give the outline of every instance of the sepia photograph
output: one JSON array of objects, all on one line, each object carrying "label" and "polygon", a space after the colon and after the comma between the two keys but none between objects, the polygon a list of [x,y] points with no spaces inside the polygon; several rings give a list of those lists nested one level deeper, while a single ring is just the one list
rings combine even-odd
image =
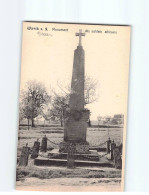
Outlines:
[{"label": "sepia photograph", "polygon": [[50,191],[124,191],[125,173],[125,151],[127,119],[128,82],[129,70],[130,42],[130,35],[131,27],[126,25],[108,25],[65,23],[23,22],[22,31],[22,51],[21,64],[18,131],[17,163],[16,172],[16,190],[23,190]]}]

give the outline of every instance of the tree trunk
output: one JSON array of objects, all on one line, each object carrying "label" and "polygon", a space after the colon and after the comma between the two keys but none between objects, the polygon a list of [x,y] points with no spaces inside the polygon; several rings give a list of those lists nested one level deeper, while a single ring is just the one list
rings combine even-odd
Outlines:
[{"label": "tree trunk", "polygon": [[60,117],[61,127],[63,127],[63,117],[62,116]]},{"label": "tree trunk", "polygon": [[29,129],[29,118],[28,120],[28,131]]},{"label": "tree trunk", "polygon": [[91,126],[91,122],[89,118],[88,125],[90,128]]},{"label": "tree trunk", "polygon": [[32,127],[35,127],[34,120],[34,118],[32,118]]},{"label": "tree trunk", "polygon": [[44,128],[45,126],[45,119],[44,121]]}]

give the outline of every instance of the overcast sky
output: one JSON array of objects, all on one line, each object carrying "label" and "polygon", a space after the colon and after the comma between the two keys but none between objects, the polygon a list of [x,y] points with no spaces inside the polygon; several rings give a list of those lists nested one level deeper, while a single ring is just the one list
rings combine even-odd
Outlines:
[{"label": "overcast sky", "polygon": [[[82,31],[89,30],[86,34],[86,36],[82,38],[82,44],[85,51],[85,70],[86,74],[99,81],[99,87],[97,90],[99,97],[97,101],[87,106],[91,111],[91,119],[96,120],[98,115],[110,115],[122,113],[126,113],[127,105],[128,78],[129,56],[129,47],[130,31],[129,27],[89,25],[58,24],[38,23],[24,23],[22,50],[21,77],[21,90],[28,80],[36,80],[44,83],[48,89],[53,88],[57,88],[57,80],[64,85],[70,84],[72,72],[74,50],[77,48],[78,42],[78,37],[75,36],[75,33],[82,29]],[[27,30],[27,27],[47,28],[49,31],[33,30]],[[52,31],[52,28],[61,29],[68,29],[68,31]],[[95,33],[97,32],[92,33],[92,30],[102,31],[102,33]],[[113,33],[104,33],[107,31],[116,31],[117,34]],[[48,33],[46,37],[41,33]]]}]

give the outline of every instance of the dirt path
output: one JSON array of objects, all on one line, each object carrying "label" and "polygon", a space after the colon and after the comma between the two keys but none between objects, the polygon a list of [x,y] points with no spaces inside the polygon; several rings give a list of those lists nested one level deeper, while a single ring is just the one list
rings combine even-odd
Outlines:
[{"label": "dirt path", "polygon": [[70,178],[59,178],[45,179],[31,178],[27,178],[23,181],[18,181],[17,184],[17,190],[27,190],[46,191],[121,191],[121,182],[120,178]]}]

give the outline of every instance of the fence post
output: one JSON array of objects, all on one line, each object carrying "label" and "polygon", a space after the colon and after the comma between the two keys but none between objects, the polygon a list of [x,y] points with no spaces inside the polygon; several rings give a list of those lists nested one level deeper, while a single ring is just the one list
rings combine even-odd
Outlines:
[{"label": "fence post", "polygon": [[111,144],[111,160],[115,159],[114,158],[113,155],[113,151],[116,145],[114,142],[114,139],[113,142]]},{"label": "fence post", "polygon": [[117,169],[121,169],[122,167],[122,161],[120,152],[118,147],[115,147],[113,151],[114,160],[115,168]]},{"label": "fence post", "polygon": [[37,141],[35,141],[32,149],[31,158],[34,159],[38,157],[39,150],[40,146],[40,142],[38,140],[40,139],[37,139]]},{"label": "fence post", "polygon": [[107,141],[107,146],[106,151],[108,155],[110,152],[110,147],[111,141],[109,136],[109,139]]},{"label": "fence post", "polygon": [[75,155],[76,147],[74,143],[70,143],[68,147],[67,161],[67,168],[75,168],[75,164],[74,166],[75,160]]},{"label": "fence post", "polygon": [[28,143],[25,145],[27,146],[23,146],[21,154],[19,161],[19,166],[27,166],[28,164],[28,159],[29,155],[30,147],[28,147]]},{"label": "fence post", "polygon": [[46,152],[47,150],[47,139],[46,134],[42,139],[41,147],[40,151],[42,152]]}]

